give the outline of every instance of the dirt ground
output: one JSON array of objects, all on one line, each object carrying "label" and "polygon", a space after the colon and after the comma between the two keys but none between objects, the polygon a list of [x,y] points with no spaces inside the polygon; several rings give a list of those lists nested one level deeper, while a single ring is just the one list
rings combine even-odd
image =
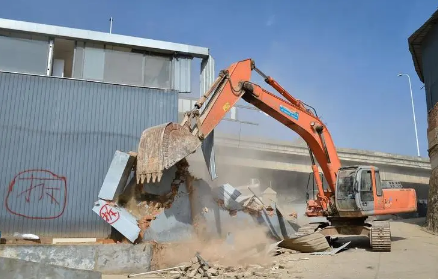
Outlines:
[{"label": "dirt ground", "polygon": [[[302,253],[292,254],[283,254],[275,257],[276,264],[260,270],[269,278],[295,278],[306,279],[335,278],[339,279],[348,278],[363,279],[374,278],[416,278],[421,279],[438,278],[438,237],[423,231],[420,226],[426,222],[424,218],[391,221],[392,241],[392,251],[383,253],[372,252],[367,250],[368,238],[349,237],[340,241],[352,241],[348,250],[344,250],[333,256],[321,255],[311,255]],[[103,275],[104,279],[116,279],[127,278],[127,275]],[[159,278],[161,277],[139,276],[137,278]]]}]

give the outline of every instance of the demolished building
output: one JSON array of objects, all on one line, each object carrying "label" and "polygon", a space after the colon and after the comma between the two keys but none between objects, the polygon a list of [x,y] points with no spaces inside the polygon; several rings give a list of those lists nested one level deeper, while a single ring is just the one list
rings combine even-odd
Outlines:
[{"label": "demolished building", "polygon": [[[0,153],[9,160],[3,161],[0,183],[4,188],[0,193],[5,209],[0,211],[2,237],[11,235],[15,232],[36,234],[42,237],[108,237],[111,228],[90,210],[96,199],[115,150],[135,151],[142,129],[168,121],[178,121],[179,98],[192,92],[191,82],[200,75],[201,90],[207,87],[214,76],[214,62],[208,48],[93,31],[4,19],[0,19],[0,88],[2,102],[0,102],[0,132],[5,136],[0,139]],[[193,72],[192,67],[197,60],[201,66],[200,73]]]}]

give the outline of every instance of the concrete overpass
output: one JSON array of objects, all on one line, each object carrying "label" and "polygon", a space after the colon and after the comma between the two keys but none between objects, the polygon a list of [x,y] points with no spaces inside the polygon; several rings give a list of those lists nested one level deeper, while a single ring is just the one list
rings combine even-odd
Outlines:
[{"label": "concrete overpass", "polygon": [[[297,195],[304,195],[307,187],[311,165],[307,146],[302,142],[269,141],[245,137],[238,138],[227,135],[215,135],[215,144],[217,171],[219,177],[215,183],[229,183],[239,185],[249,184],[250,179],[257,179],[263,184],[262,188],[266,188],[270,185],[279,193],[291,193]],[[419,199],[426,199],[431,168],[429,159],[378,152],[342,148],[338,148],[338,153],[343,165],[355,165],[360,164],[377,166],[381,172],[381,179],[386,180],[396,180],[402,182],[404,187],[415,188]],[[206,169],[200,149],[188,158],[196,177],[206,177]]]}]

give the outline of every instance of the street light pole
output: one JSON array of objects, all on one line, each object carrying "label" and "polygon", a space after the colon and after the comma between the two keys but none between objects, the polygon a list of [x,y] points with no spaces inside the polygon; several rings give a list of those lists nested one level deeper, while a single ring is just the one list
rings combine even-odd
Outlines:
[{"label": "street light pole", "polygon": [[398,74],[399,77],[404,75],[408,77],[409,86],[410,90],[411,101],[412,105],[413,117],[415,132],[416,141],[417,149],[417,154],[419,158],[420,156],[419,143],[418,141],[417,128],[415,114],[414,103],[412,89],[411,80],[409,75],[407,74],[400,74],[402,73]]}]

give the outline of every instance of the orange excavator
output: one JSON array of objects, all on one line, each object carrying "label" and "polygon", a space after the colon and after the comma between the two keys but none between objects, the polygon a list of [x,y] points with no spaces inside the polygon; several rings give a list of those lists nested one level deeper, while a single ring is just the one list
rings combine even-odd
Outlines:
[{"label": "orange excavator", "polygon": [[[391,251],[391,236],[389,221],[367,221],[370,216],[412,212],[417,211],[416,193],[414,189],[383,189],[379,169],[374,166],[342,166],[330,134],[327,128],[322,122],[313,108],[290,95],[281,85],[258,69],[252,59],[247,59],[232,64],[227,70],[222,70],[212,86],[196,103],[193,109],[185,113],[182,123],[167,123],[147,129],[142,134],[139,144],[136,171],[137,183],[160,181],[163,171],[197,150],[233,106],[241,99],[253,105],[300,135],[307,143],[318,193],[315,199],[307,201],[306,215],[310,217],[326,217],[327,221],[312,223],[300,228],[298,233],[307,234],[318,231],[326,236],[339,235],[364,235],[369,237],[372,249],[376,251]],[[281,94],[283,98],[278,97],[250,81],[252,70],[261,75],[268,84]],[[329,187],[324,189],[317,163],[321,169]]]}]

